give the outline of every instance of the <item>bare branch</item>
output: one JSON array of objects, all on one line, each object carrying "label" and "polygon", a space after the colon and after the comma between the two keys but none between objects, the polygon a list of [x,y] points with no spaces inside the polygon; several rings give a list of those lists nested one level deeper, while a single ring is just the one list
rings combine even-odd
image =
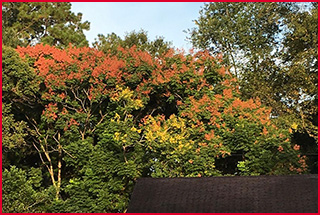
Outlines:
[{"label": "bare branch", "polygon": [[82,101],[77,95],[72,88],[71,91],[73,94],[75,98],[75,99],[79,101],[83,110],[87,113],[87,111],[85,107],[85,102]]},{"label": "bare branch", "polygon": [[62,103],[63,106],[71,110],[77,111],[79,110],[75,108],[67,105],[66,103]]},{"label": "bare branch", "polygon": [[53,139],[60,145],[60,141],[56,139],[55,135],[59,132],[58,131],[53,135]]},{"label": "bare branch", "polygon": [[178,94],[176,93],[174,94],[177,96],[182,100],[184,99]]},{"label": "bare branch", "polygon": [[99,112],[101,116],[101,119],[100,120],[91,131],[92,133],[96,130],[97,126],[101,124],[106,116],[109,114],[107,113],[103,115],[102,114],[101,109],[100,112]]},{"label": "bare branch", "polygon": [[35,144],[33,141],[33,145],[38,152],[39,154],[39,156],[42,162],[47,168],[50,173],[50,169],[48,165],[47,165],[43,159],[41,152]]},{"label": "bare branch", "polygon": [[75,159],[75,157],[73,156],[62,147],[60,148],[68,155],[72,158]]},{"label": "bare branch", "polygon": [[90,103],[90,108],[92,106],[92,102],[89,98],[89,95],[88,90],[87,92],[84,88],[83,91],[86,95]]}]

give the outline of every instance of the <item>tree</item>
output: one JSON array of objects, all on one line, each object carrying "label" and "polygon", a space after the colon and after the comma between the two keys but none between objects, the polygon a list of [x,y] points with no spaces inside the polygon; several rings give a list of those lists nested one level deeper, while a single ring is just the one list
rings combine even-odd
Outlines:
[{"label": "tree", "polygon": [[[196,22],[197,27],[189,31],[191,41],[196,47],[209,50],[213,53],[223,53],[225,63],[230,66],[230,70],[239,80],[242,99],[247,99],[259,97],[262,103],[272,108],[272,115],[281,121],[286,122],[283,126],[293,129],[296,137],[291,141],[302,145],[303,153],[317,153],[317,104],[318,100],[317,95],[317,60],[318,56],[317,49],[317,4],[305,4],[309,9],[301,9],[302,4],[294,3],[207,3],[200,12],[200,16]],[[300,141],[303,135],[304,140]]]},{"label": "tree", "polygon": [[241,58],[245,61],[250,61],[250,70],[258,70],[256,63],[269,56],[275,47],[276,49],[279,42],[277,38],[282,29],[279,22],[286,11],[279,3],[240,3],[216,2],[206,4],[200,12],[200,17],[195,22],[197,26],[196,28],[189,30],[190,35],[190,39],[195,47],[204,49],[208,49],[214,53],[223,53],[225,56],[226,64],[232,67],[232,72],[240,79],[243,67],[246,62],[242,62]]},{"label": "tree", "polygon": [[[101,65],[109,60],[101,58],[99,52],[88,48],[77,49],[70,47],[67,52],[47,45],[37,45],[33,48],[19,48],[18,50],[22,57],[26,55],[31,59],[36,59],[34,63],[35,69],[35,74],[39,77],[38,82],[42,87],[40,98],[41,115],[31,115],[27,112],[24,113],[32,130],[33,139],[32,144],[38,153],[43,166],[45,166],[50,176],[52,184],[56,191],[56,200],[60,199],[60,192],[62,181],[62,169],[63,155],[69,156],[74,160],[76,155],[72,155],[67,148],[74,146],[78,147],[88,140],[90,144],[92,139],[87,139],[87,135],[93,133],[96,128],[96,125],[101,123],[106,116],[107,112],[102,113],[101,109],[101,105],[106,99],[102,93],[106,91],[106,84],[101,81],[99,85],[99,74],[107,64]],[[94,70],[87,70],[96,62],[101,67]],[[118,66],[121,67],[121,61],[118,61]],[[77,168],[82,168],[78,163]],[[75,68],[80,70],[74,71]],[[118,69],[117,65],[114,69]],[[73,151],[78,149],[71,149]]]},{"label": "tree", "polygon": [[[145,126],[144,131],[150,165],[152,170],[151,175],[156,177],[199,176],[209,176],[229,173],[247,174],[251,175],[258,174],[287,174],[293,171],[306,172],[305,158],[298,159],[294,162],[298,155],[299,146],[290,145],[290,137],[292,130],[278,128],[269,118],[271,110],[262,106],[258,98],[244,101],[240,99],[239,87],[228,71],[206,52],[193,55],[185,57],[175,55],[176,61],[166,62],[169,68],[170,63],[177,64],[177,69],[162,78],[158,77],[153,83],[167,89],[162,93],[167,99],[163,107],[169,106],[171,102],[177,107],[176,111],[160,113],[153,116],[146,116],[143,121]],[[228,163],[227,157],[239,156],[238,160]],[[292,156],[292,160],[288,162],[286,156]],[[231,167],[221,166],[217,163],[227,164]]]},{"label": "tree", "polygon": [[[290,143],[292,129],[285,129],[275,124],[270,118],[270,109],[261,104],[258,98],[246,100],[242,100],[237,81],[221,63],[222,59],[213,57],[207,52],[201,52],[186,54],[171,49],[163,55],[155,56],[134,46],[130,48],[118,47],[114,55],[110,55],[93,48],[79,48],[72,46],[62,49],[47,45],[39,44],[32,47],[19,47],[17,51],[21,59],[16,60],[26,67],[17,74],[30,70],[30,75],[35,78],[27,82],[26,88],[33,85],[35,90],[28,94],[39,111],[31,112],[23,108],[17,108],[15,115],[22,116],[28,130],[28,138],[24,138],[26,144],[32,146],[37,155],[37,169],[43,171],[41,190],[50,189],[49,197],[53,200],[46,207],[46,212],[125,212],[136,179],[140,177],[194,177],[233,174],[251,175],[264,174],[292,174],[308,172],[304,156],[300,155],[300,146]],[[8,93],[8,99],[16,95]],[[22,104],[30,101],[19,100]],[[35,165],[31,161],[28,166]]]},{"label": "tree", "polygon": [[285,92],[284,96],[292,108],[292,116],[294,113],[294,122],[292,125],[296,126],[296,131],[294,141],[298,143],[305,143],[301,145],[303,153],[314,155],[309,157],[309,165],[313,170],[313,172],[317,172],[318,164],[317,154],[318,152],[318,72],[318,33],[316,29],[318,29],[318,3],[312,3],[307,10],[302,10],[298,11],[292,16],[288,17],[287,22],[288,28],[291,30],[286,33],[286,38],[284,42],[283,62],[286,64],[285,69],[283,87]]},{"label": "tree", "polygon": [[4,168],[9,168],[10,165],[15,165],[21,169],[25,164],[24,161],[33,156],[32,146],[27,143],[26,139],[28,139],[28,126],[23,115],[21,113],[25,111],[37,110],[37,86],[35,83],[36,77],[27,63],[22,60],[14,49],[9,47],[3,46],[2,53],[2,81],[3,85],[2,90],[2,110],[3,124],[2,128],[3,136],[2,143],[3,155],[2,159]]},{"label": "tree", "polygon": [[294,15],[288,16],[286,23],[289,29],[285,34],[283,58],[284,68],[284,76],[283,91],[285,92],[283,96],[288,103],[297,110],[293,112],[300,118],[299,122],[299,131],[305,131],[316,140],[318,136],[318,125],[317,121],[318,117],[318,60],[318,53],[317,49],[318,45],[318,33],[316,30],[318,27],[318,3],[313,3],[308,11],[297,11]]},{"label": "tree", "polygon": [[82,13],[75,14],[70,11],[71,7],[71,3],[63,2],[4,2],[2,5],[2,10],[3,44],[16,48],[18,45],[22,46],[33,45],[40,42],[61,47],[66,47],[71,43],[78,46],[87,46],[88,43],[83,32],[85,30],[89,30],[89,22],[82,22]]},{"label": "tree", "polygon": [[42,177],[40,169],[31,168],[28,174],[24,171],[13,166],[9,170],[5,169],[2,174],[2,193],[3,197],[2,202],[2,212],[7,213],[36,213],[34,212],[42,213],[46,211],[52,200],[50,197],[51,189],[41,189]]},{"label": "tree", "polygon": [[[46,45],[37,45],[33,47],[18,48],[21,57],[25,58],[27,62],[32,62],[31,65],[34,69],[34,73],[38,77],[37,82],[41,89],[39,106],[41,107],[40,115],[33,115],[27,112],[23,113],[32,131],[30,133],[33,138],[31,142],[35,149],[38,153],[42,166],[46,168],[56,193],[55,198],[57,203],[61,198],[61,188],[64,179],[63,175],[68,174],[71,178],[80,176],[77,171],[86,168],[87,163],[93,155],[95,148],[97,135],[96,131],[99,125],[109,118],[113,113],[107,110],[120,107],[118,99],[109,100],[122,91],[116,86],[124,81],[120,77],[130,74],[122,74],[120,69],[125,69],[126,62],[115,57],[105,55],[101,52],[90,48],[83,48],[79,49],[70,46],[67,50],[62,50]],[[124,111],[129,114],[131,110],[139,109],[142,105],[141,99],[130,100]],[[126,93],[132,94],[128,89],[123,89],[123,101],[130,97]],[[123,150],[127,150],[124,148],[120,148],[121,155]],[[65,167],[69,172],[63,173]],[[62,163],[66,163],[64,167]]]},{"label": "tree", "polygon": [[130,48],[133,46],[142,51],[146,51],[150,54],[154,56],[160,56],[166,53],[172,46],[171,42],[166,42],[163,37],[157,37],[153,42],[148,39],[147,31],[141,30],[137,32],[133,31],[125,35],[124,39],[122,39],[114,33],[109,34],[106,36],[100,34],[93,45],[99,50],[103,51],[104,53],[108,53],[115,54],[119,46],[126,48]]}]

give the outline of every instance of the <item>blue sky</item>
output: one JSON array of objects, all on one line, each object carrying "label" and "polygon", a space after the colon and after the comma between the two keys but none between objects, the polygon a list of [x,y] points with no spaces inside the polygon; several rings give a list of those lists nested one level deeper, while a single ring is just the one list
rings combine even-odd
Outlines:
[{"label": "blue sky", "polygon": [[85,32],[87,38],[91,44],[99,33],[106,35],[113,32],[123,38],[126,32],[137,31],[142,29],[148,32],[149,39],[153,40],[158,36],[163,36],[166,41],[171,41],[176,48],[182,48],[187,49],[191,48],[191,44],[185,40],[188,34],[183,32],[183,31],[195,26],[193,21],[199,17],[199,11],[204,4],[203,2],[73,2],[71,10],[76,13],[81,12],[83,15],[83,21],[88,21],[91,23],[90,27],[90,31]]}]

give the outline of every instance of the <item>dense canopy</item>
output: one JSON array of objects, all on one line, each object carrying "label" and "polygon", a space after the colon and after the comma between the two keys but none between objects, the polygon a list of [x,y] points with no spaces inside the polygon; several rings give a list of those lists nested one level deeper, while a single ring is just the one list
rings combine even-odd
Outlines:
[{"label": "dense canopy", "polygon": [[[233,65],[229,65],[223,53],[214,53],[206,49],[187,52],[173,48],[161,37],[151,42],[144,31],[130,33],[123,39],[114,34],[100,35],[93,47],[88,47],[83,32],[87,28],[80,15],[73,22],[80,26],[54,24],[58,29],[43,35],[28,25],[29,19],[20,24],[31,28],[23,38],[17,37],[3,40],[2,63],[3,92],[2,97],[2,134],[3,212],[46,212],[87,213],[125,212],[136,180],[142,177],[202,177],[226,175],[280,175],[309,173],[313,171],[308,164],[314,165],[306,152],[317,152],[312,144],[299,140],[304,135],[311,141],[315,122],[310,121],[314,114],[297,116],[300,110],[275,115],[275,108],[257,94],[246,94],[244,80],[234,74]],[[44,13],[53,19],[58,11],[50,11],[59,3],[6,3],[3,14],[13,13],[20,17],[29,15],[24,10],[32,8],[37,17]],[[18,30],[19,25],[9,24],[3,21],[5,34]],[[65,27],[73,38],[53,35]],[[74,18],[69,3],[64,3],[64,11]],[[317,98],[302,101],[303,108],[313,104]],[[287,55],[291,62],[299,62],[302,59]],[[293,42],[285,40],[289,47],[296,47]],[[305,66],[306,71],[313,72],[317,69]],[[45,5],[49,6],[50,12],[42,12]],[[301,14],[301,19],[310,18],[307,14]],[[313,85],[308,92],[313,93]],[[303,55],[308,53],[298,52]]]}]

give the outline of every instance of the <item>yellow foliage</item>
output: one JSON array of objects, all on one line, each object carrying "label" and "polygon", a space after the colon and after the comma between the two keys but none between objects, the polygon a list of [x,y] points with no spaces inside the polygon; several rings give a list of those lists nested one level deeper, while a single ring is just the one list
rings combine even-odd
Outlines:
[{"label": "yellow foliage", "polygon": [[146,132],[146,140],[150,142],[153,142],[156,138],[153,134],[153,132],[149,130]]},{"label": "yellow foliage", "polygon": [[298,124],[294,122],[291,126],[292,129],[297,130],[298,126]]},{"label": "yellow foliage", "polygon": [[114,118],[118,123],[120,119],[120,115],[117,113],[116,113]]},{"label": "yellow foliage", "polygon": [[169,141],[172,145],[173,144],[177,143],[177,141],[174,137],[170,137]]},{"label": "yellow foliage", "polygon": [[114,137],[113,137],[115,141],[119,141],[120,137],[120,133],[119,132],[115,132],[114,135]]},{"label": "yellow foliage", "polygon": [[122,90],[119,94],[119,98],[122,98],[126,100],[131,99],[133,95],[133,91],[132,91],[127,87],[126,89]]},{"label": "yellow foliage", "polygon": [[121,86],[120,88],[117,84],[116,89],[116,90],[113,94],[110,99],[113,101],[122,101],[120,100],[126,101],[126,105],[130,107],[135,109],[139,109],[139,108],[143,107],[143,103],[141,99],[135,99],[134,97],[134,93],[135,92],[131,91],[127,86],[124,90]]},{"label": "yellow foliage", "polygon": [[152,146],[155,150],[158,147],[162,148],[165,147],[173,153],[181,153],[183,154],[192,148],[191,142],[193,141],[188,140],[189,135],[185,127],[185,120],[182,118],[174,116],[176,115],[171,115],[166,121],[162,116],[156,117],[149,116],[145,122],[146,127],[145,134],[146,142],[148,146]]},{"label": "yellow foliage", "polygon": [[141,108],[142,106],[143,108],[143,104],[142,100],[138,99],[134,100],[134,107],[137,109]]}]

